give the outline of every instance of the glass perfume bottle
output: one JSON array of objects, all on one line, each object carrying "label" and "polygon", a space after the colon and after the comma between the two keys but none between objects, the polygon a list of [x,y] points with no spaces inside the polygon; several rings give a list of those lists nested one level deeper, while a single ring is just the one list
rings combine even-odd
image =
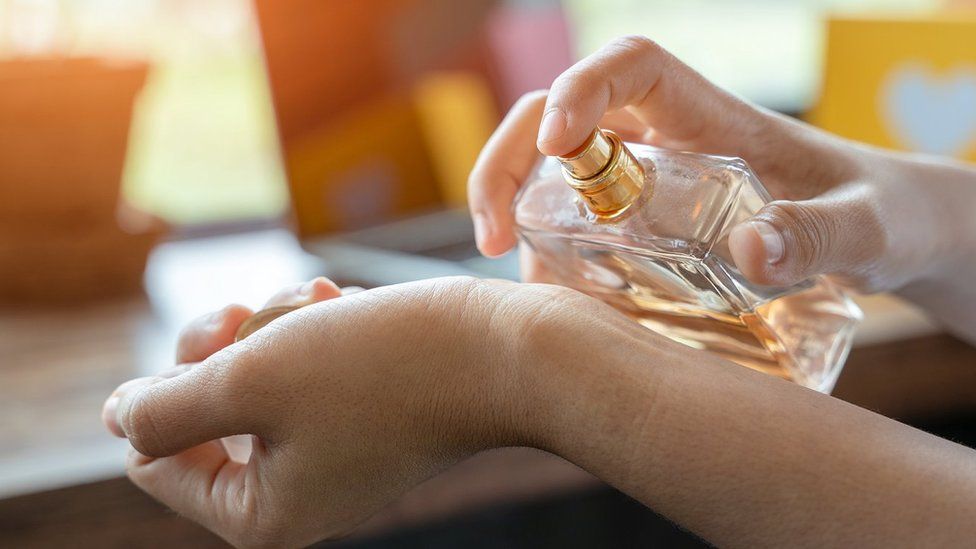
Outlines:
[{"label": "glass perfume bottle", "polygon": [[827,278],[815,277],[789,288],[753,285],[738,271],[731,258],[727,241],[731,228],[755,214],[771,198],[747,164],[740,159],[670,151],[624,143],[613,132],[596,130],[582,147],[566,157],[545,159],[534,178],[523,187],[513,206],[521,240],[533,250],[558,282],[605,301],[646,327],[692,347],[713,352],[739,364],[827,393],[832,389],[850,349],[854,330],[862,317],[859,308]]}]

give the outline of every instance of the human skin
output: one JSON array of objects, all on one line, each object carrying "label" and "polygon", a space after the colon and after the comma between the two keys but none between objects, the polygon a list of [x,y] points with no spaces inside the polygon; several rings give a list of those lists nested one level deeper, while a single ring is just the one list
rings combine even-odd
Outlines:
[{"label": "human skin", "polygon": [[[127,470],[135,483],[171,507],[240,546],[296,546],[343,535],[416,484],[474,453],[497,447],[532,446],[562,456],[719,546],[956,546],[976,540],[976,452],[832,398],[682,346],[645,329],[595,299],[552,285],[441,278],[341,296],[335,286],[321,279],[280,293],[272,304],[311,304],[234,345],[231,335],[250,312],[233,306],[189,326],[179,341],[177,369],[163,376],[129,381],[107,401],[103,416],[110,429],[133,443]],[[487,254],[499,254],[515,244],[509,203],[537,157],[531,150],[543,112],[562,108],[567,123],[548,123],[558,136],[538,143],[545,154],[574,149],[610,107],[639,106],[613,119],[627,137],[678,148],[743,156],[778,197],[791,199],[759,214],[783,240],[779,245],[750,224],[740,229],[732,253],[745,274],[755,280],[782,282],[827,272],[858,288],[899,290],[970,338],[976,331],[966,307],[972,271],[971,216],[973,173],[963,166],[901,156],[851,144],[752,107],[718,90],[644,38],[617,42],[556,81],[550,94],[530,96],[515,109],[486,148],[471,179],[471,198],[480,246]],[[219,438],[237,434],[255,434],[257,444],[247,464],[231,461]]]}]

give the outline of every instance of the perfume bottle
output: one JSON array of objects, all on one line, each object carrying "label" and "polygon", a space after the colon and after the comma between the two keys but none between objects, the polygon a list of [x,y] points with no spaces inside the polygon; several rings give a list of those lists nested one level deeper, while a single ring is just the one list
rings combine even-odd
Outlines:
[{"label": "perfume bottle", "polygon": [[739,364],[827,393],[833,388],[851,346],[854,329],[863,316],[857,306],[827,278],[815,277],[790,287],[771,287],[752,284],[737,270],[728,249],[728,236],[731,228],[755,214],[771,198],[747,164],[740,159],[670,151],[622,142],[614,133],[597,129],[583,146],[567,156],[543,161],[535,177],[522,188],[513,206],[521,241],[531,248],[558,282],[601,299],[650,329],[692,347],[712,352]]}]

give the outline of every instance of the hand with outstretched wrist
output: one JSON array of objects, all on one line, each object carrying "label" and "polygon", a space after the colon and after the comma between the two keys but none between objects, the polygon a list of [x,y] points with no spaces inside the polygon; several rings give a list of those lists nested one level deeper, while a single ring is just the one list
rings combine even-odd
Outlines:
[{"label": "hand with outstretched wrist", "polygon": [[[659,336],[591,297],[558,286],[450,278],[405,284],[343,296],[326,280],[313,281],[306,291],[286,290],[273,304],[306,306],[233,345],[233,334],[250,311],[231,306],[187,327],[179,343],[181,366],[165,375],[124,383],[108,401],[102,414],[109,429],[132,443],[127,472],[134,483],[165,504],[241,547],[296,547],[344,535],[420,482],[483,449],[529,445],[561,456],[719,546],[955,545],[976,535],[968,518],[976,501],[976,459],[970,450],[778,378],[749,370]],[[246,461],[233,459],[222,438],[252,434],[253,448]]]},{"label": "hand with outstretched wrist", "polygon": [[[599,301],[559,287],[454,278],[413,283],[344,295],[324,278],[280,292],[268,305],[307,305],[235,344],[234,333],[251,311],[233,305],[189,325],[177,344],[179,366],[159,376],[134,380],[120,386],[107,402],[102,415],[111,432],[128,438],[133,447],[127,469],[133,482],[181,514],[196,520],[238,546],[298,546],[345,534],[408,489],[462,459],[487,448],[533,444],[547,414],[541,413],[543,377],[533,361],[564,355],[547,346],[558,342],[581,358],[591,353],[581,331],[588,326],[597,332],[641,329]],[[220,439],[243,434],[255,435],[250,460],[235,461]]]},{"label": "hand with outstretched wrist", "polygon": [[[975,292],[966,288],[976,275],[976,170],[949,162],[898,155],[849,142],[751,104],[716,87],[646,37],[628,37],[615,41],[557,77],[550,90],[528,94],[514,107],[484,149],[469,181],[469,201],[481,251],[490,257],[505,253],[516,244],[511,204],[518,189],[527,178],[538,157],[536,149],[547,155],[561,156],[579,147],[597,125],[613,129],[628,140],[674,149],[745,158],[776,200],[731,232],[729,245],[736,264],[753,283],[787,286],[814,275],[828,274],[856,290],[867,292],[899,290],[922,284],[927,288],[952,286],[955,297],[964,294],[965,307],[942,292],[910,291],[905,293],[960,334],[976,339]],[[523,263],[527,280],[546,280],[544,269],[528,257]]]}]

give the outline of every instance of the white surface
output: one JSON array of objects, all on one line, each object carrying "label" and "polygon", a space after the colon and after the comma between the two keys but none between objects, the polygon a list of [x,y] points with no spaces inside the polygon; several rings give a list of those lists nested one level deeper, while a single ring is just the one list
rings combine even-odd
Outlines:
[{"label": "white surface", "polygon": [[231,303],[239,303],[254,308],[260,307],[272,294],[285,285],[302,282],[321,273],[322,267],[317,259],[303,251],[293,234],[283,229],[167,243],[160,246],[153,252],[147,268],[146,288],[157,314],[167,321],[182,323],[202,314],[219,309]]},{"label": "white surface", "polygon": [[32,452],[30,456],[17,456],[7,459],[0,460],[0,498],[6,498],[119,477],[124,475],[128,445],[126,441],[106,436],[97,441],[79,447],[69,454]]}]

